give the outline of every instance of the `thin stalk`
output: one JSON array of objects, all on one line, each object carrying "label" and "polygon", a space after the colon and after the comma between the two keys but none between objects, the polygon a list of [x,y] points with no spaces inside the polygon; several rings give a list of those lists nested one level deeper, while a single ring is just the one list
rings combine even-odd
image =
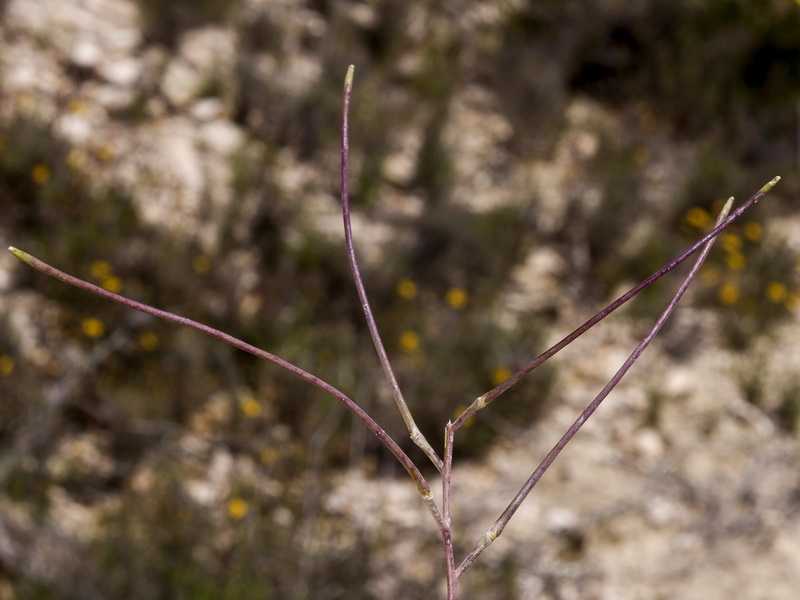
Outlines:
[{"label": "thin stalk", "polygon": [[251,345],[231,335],[206,325],[179,315],[150,306],[109,291],[103,288],[63,272],[17,248],[9,247],[9,251],[21,260],[36,269],[61,281],[133,309],[198,330],[242,350],[280,367],[336,398],[362,422],[391,452],[406,470],[417,485],[419,492],[442,532],[446,529],[445,520],[434,500],[431,488],[417,467],[398,445],[375,420],[345,394],[327,382],[295,365],[266,351]]},{"label": "thin stalk", "polygon": [[458,577],[456,573],[451,529],[449,527],[442,531],[443,547],[445,556],[446,570],[447,600],[457,600],[457,593]]},{"label": "thin stalk", "polygon": [[[452,422],[449,420],[445,428],[444,461],[442,472],[442,509],[444,520],[451,532],[452,530],[451,507],[452,483],[452,470],[454,439],[454,431],[452,427]],[[455,591],[457,587],[459,575],[455,568],[454,554],[451,536],[449,547],[445,546],[448,594],[453,590],[453,599],[455,599]],[[448,595],[448,600],[451,600],[450,595]]]},{"label": "thin stalk", "polygon": [[[560,453],[624,376],[657,334],[674,311],[678,303],[690,285],[709,253],[715,241],[713,237],[706,243],[691,270],[662,314],[647,334],[604,388],[586,408],[572,425],[546,456],[498,519],[480,539],[476,546],[459,565],[457,572],[459,576],[496,538],[500,536],[511,518],[516,512],[533,488]],[[732,196],[727,202],[717,220],[717,226],[728,216],[733,200]]]},{"label": "thin stalk", "polygon": [[724,222],[720,223],[685,252],[657,271],[596,314],[560,341],[534,359],[492,390],[477,398],[456,420],[453,424],[453,428],[457,431],[466,421],[514,385],[527,374],[550,358],[620,307],[644,289],[649,286],[679,265],[740,218],[745,212],[763,198],[781,179],[777,176],[766,184],[754,195],[734,211]]},{"label": "thin stalk", "polygon": [[414,443],[421,448],[435,466],[441,472],[443,463],[417,426],[400,388],[379,333],[368,299],[356,257],[354,247],[352,234],[348,185],[349,149],[349,111],[354,71],[354,66],[350,65],[345,78],[343,112],[341,170],[342,174],[341,191],[342,209],[347,253],[355,284],[371,337],[386,378],[390,386],[396,404],[407,427],[410,436]]}]

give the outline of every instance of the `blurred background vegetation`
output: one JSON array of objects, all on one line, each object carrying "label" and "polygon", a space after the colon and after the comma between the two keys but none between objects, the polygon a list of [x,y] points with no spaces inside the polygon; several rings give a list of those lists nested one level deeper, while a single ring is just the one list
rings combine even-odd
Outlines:
[{"label": "blurred background vegetation", "polygon": [[[400,0],[275,2],[108,0],[101,6],[125,5],[136,34],[129,58],[144,65],[130,84],[108,83],[103,60],[86,62],[66,53],[56,34],[18,17],[29,2],[3,2],[2,44],[48,57],[57,68],[54,83],[28,88],[0,71],[0,237],[58,267],[147,303],[208,323],[289,360],[337,385],[376,416],[415,458],[380,373],[351,281],[336,213],[342,80],[348,64],[357,65],[351,124],[352,181],[357,249],[380,329],[418,422],[435,446],[445,421],[543,349],[553,323],[572,323],[656,269],[708,230],[721,201],[734,192],[741,201],[778,173],[785,177],[778,191],[721,240],[692,301],[719,313],[722,344],[745,351],[751,339],[792,318],[798,299],[797,258],[769,228],[796,209],[800,83],[800,5],[789,0],[696,2],[518,1],[411,3]],[[330,475],[346,468],[405,477],[398,465],[339,405],[292,377],[198,334],[134,314],[4,259],[0,307],[0,493],[5,507],[28,525],[5,533],[20,544],[47,527],[55,506],[69,506],[81,535],[36,546],[45,565],[13,553],[0,559],[0,598],[373,598],[367,583],[376,546],[321,506]],[[171,216],[152,191],[172,194],[173,187],[135,161],[141,136],[179,120],[196,126],[207,106],[240,134],[235,150],[211,157],[227,175],[224,203],[201,184],[188,218]],[[509,422],[523,427],[547,412],[553,372],[545,368],[463,433],[456,459],[480,459]],[[181,84],[174,71],[192,61],[186,40],[211,28],[233,40],[231,53]],[[546,249],[557,265],[536,303],[504,307],[530,258]],[[663,285],[648,292],[628,314],[645,324],[658,313],[675,286]],[[64,123],[102,110],[103,130],[77,142]],[[797,388],[776,411],[786,432],[797,428]],[[404,598],[430,598],[430,582],[409,579]],[[511,597],[504,573],[486,573],[496,597]],[[100,93],[117,84],[125,98],[109,109]],[[694,341],[668,338],[675,357],[689,353]],[[742,381],[758,405],[757,373]],[[341,540],[337,553],[313,539]],[[436,535],[430,534],[429,551],[438,557]]]}]

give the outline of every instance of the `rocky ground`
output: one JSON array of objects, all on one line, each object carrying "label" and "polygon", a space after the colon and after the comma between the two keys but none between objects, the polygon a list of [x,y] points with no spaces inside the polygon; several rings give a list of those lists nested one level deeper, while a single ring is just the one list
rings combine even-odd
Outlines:
[{"label": "rocky ground", "polygon": [[[0,150],[12,159],[22,141],[13,126],[20,123],[47,129],[51,146],[63,147],[64,168],[85,178],[88,192],[123,190],[139,228],[209,257],[230,276],[228,289],[196,295],[212,316],[231,310],[243,321],[263,315],[258,254],[244,245],[229,253],[229,239],[247,241],[265,197],[236,189],[261,132],[269,132],[269,198],[293,198],[298,217],[277,234],[288,249],[301,247],[306,236],[341,244],[336,138],[308,159],[291,128],[304,101],[334,116],[345,66],[357,62],[355,110],[380,116],[380,102],[397,109],[403,120],[382,142],[376,184],[380,210],[355,206],[353,219],[364,267],[378,270],[410,243],[407,222],[424,218],[432,200],[420,190],[420,163],[437,110],[410,102],[406,85],[424,69],[426,47],[464,39],[441,128],[440,149],[448,158],[449,209],[475,215],[528,206],[521,228],[535,222],[538,244],[525,246],[483,311],[498,331],[515,332],[535,313],[552,315],[540,347],[553,343],[638,279],[633,273],[613,282],[608,293],[592,295],[593,234],[603,221],[575,217],[615,210],[609,183],[596,168],[616,147],[637,170],[633,217],[613,251],[629,259],[643,256],[679,210],[672,205],[694,179],[708,141],[676,134],[642,102],[620,109],[591,95],[553,88],[553,117],[546,115],[525,148],[503,90],[486,87],[476,74],[488,68],[483,53],[496,46],[523,2],[447,2],[440,11],[417,8],[403,14],[405,46],[391,54],[388,79],[379,79],[361,40],[384,24],[378,3],[343,2],[336,10],[309,3],[246,0],[229,20],[192,23],[163,43],[147,25],[150,3],[125,0],[9,0],[0,25]],[[505,532],[462,578],[463,597],[535,599],[790,599],[800,586],[800,476],[797,432],[799,333],[795,285],[787,282],[778,323],[750,334],[744,347],[725,343],[728,324],[717,305],[702,301],[711,277],[690,293],[669,327],[556,462]],[[85,598],[104,598],[103,562],[92,552],[80,567],[74,557],[109,536],[109,515],[158,493],[162,466],[149,459],[120,466],[114,428],[65,425],[89,385],[112,405],[131,403],[125,391],[109,392],[94,374],[115,356],[138,334],[119,330],[92,344],[78,344],[65,333],[64,304],[33,287],[24,267],[8,255],[0,258],[0,395],[10,408],[0,411],[0,599],[49,597],[60,588]],[[298,440],[278,421],[241,440],[242,447],[271,442],[251,455],[234,442],[236,403],[221,385],[180,419],[131,418],[154,445],[166,445],[179,481],[174,493],[208,516],[215,540],[236,567],[236,490],[249,485],[270,509],[261,514],[268,530],[289,529],[291,550],[271,549],[294,557],[295,589],[257,582],[267,598],[442,598],[443,572],[435,526],[410,481],[360,458],[320,468],[329,427],[323,418],[313,439]],[[634,313],[615,315],[556,358],[546,409],[532,425],[489,411],[484,418],[497,437],[488,452],[455,467],[453,503],[457,553],[463,555],[500,514],[532,470],[643,337],[648,322]],[[72,248],[34,218],[16,218],[47,204],[47,197],[20,201],[6,165],[0,220],[0,240],[6,245]],[[800,250],[800,222],[785,207],[797,186],[791,171],[761,209],[768,242],[792,263]],[[319,557],[358,556],[368,555],[355,592],[346,580],[315,581]],[[353,131],[355,189],[367,188],[372,133]],[[296,480],[270,465],[283,446],[305,446]],[[122,242],[132,265],[147,254],[148,237]],[[118,483],[88,499],[81,486],[108,478]],[[33,167],[28,176],[42,186],[60,175],[52,165],[46,173]],[[544,88],[555,74],[554,65],[530,64]],[[198,570],[210,560],[200,544],[190,552]],[[38,474],[34,487],[14,487],[21,473]],[[758,186],[723,191],[743,198]],[[248,47],[254,30],[267,39]],[[284,307],[278,316],[289,319],[297,307]],[[136,533],[145,540],[162,525]],[[381,80],[394,86],[379,96]],[[77,221],[67,231],[89,230]]]}]

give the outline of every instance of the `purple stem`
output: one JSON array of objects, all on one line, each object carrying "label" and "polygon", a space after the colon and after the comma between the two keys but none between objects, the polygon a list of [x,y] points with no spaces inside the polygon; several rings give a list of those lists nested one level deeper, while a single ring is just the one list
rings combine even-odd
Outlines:
[{"label": "purple stem", "polygon": [[370,334],[380,362],[398,408],[414,443],[422,449],[439,471],[442,471],[442,461],[416,425],[411,412],[402,393],[391,365],[372,313],[356,257],[354,248],[351,224],[348,185],[349,147],[349,112],[354,68],[352,64],[348,69],[344,86],[341,170],[342,174],[341,189],[342,210],[347,253],[360,302],[364,313]]},{"label": "purple stem", "polygon": [[[572,425],[546,456],[498,519],[479,541],[475,548],[462,562],[456,571],[459,575],[502,533],[511,518],[516,512],[533,488],[564,448],[624,376],[657,334],[674,311],[678,303],[693,280],[714,244],[715,238],[711,238],[703,248],[691,270],[662,314],[647,334],[604,388],[584,410]],[[727,215],[734,198],[730,198],[717,220],[718,225]]]},{"label": "purple stem", "polygon": [[329,394],[346,406],[392,453],[407,471],[416,484],[423,499],[429,507],[440,529],[444,531],[444,520],[433,500],[431,488],[417,467],[398,445],[373,418],[345,394],[327,382],[293,364],[266,351],[251,345],[235,337],[206,325],[179,315],[150,306],[125,297],[63,272],[16,248],[9,246],[9,251],[24,262],[38,270],[61,281],[133,309],[198,330],[280,367]]},{"label": "purple stem", "polygon": [[596,314],[560,341],[534,359],[492,390],[476,399],[456,420],[452,425],[456,431],[471,417],[479,410],[492,402],[530,372],[550,358],[647,287],[672,270],[684,261],[740,218],[744,212],[755,204],[776,185],[781,178],[777,175],[748,200],[736,209],[728,219],[718,225],[686,251]]}]

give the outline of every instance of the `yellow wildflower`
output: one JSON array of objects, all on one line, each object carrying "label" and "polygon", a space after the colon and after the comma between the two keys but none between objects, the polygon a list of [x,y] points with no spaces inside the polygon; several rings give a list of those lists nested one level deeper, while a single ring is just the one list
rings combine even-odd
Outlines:
[{"label": "yellow wildflower", "polygon": [[97,260],[92,263],[90,270],[93,277],[97,279],[103,279],[111,274],[111,267],[109,263],[105,261],[101,260]]},{"label": "yellow wildflower", "polygon": [[412,331],[406,331],[401,335],[400,340],[400,345],[401,349],[405,352],[412,352],[418,348],[420,341],[419,335]]},{"label": "yellow wildflower", "polygon": [[102,283],[102,287],[111,292],[118,293],[122,290],[123,285],[121,279],[115,276],[111,276],[103,279]]},{"label": "yellow wildflower", "polygon": [[461,288],[451,288],[446,295],[446,302],[453,308],[458,309],[465,308],[468,298],[467,292]]},{"label": "yellow wildflower", "polygon": [[105,327],[103,323],[100,319],[90,317],[82,320],[82,330],[85,335],[92,338],[98,338],[103,336],[105,332]]},{"label": "yellow wildflower", "polygon": [[67,165],[71,168],[76,170],[82,168],[86,163],[86,154],[81,150],[76,148],[71,150],[67,155],[66,160]]},{"label": "yellow wildflower", "polygon": [[720,244],[725,251],[729,253],[734,253],[740,251],[742,247],[742,240],[737,234],[733,233],[722,233]]},{"label": "yellow wildflower", "polygon": [[492,384],[496,386],[500,384],[509,378],[512,374],[509,368],[503,367],[498,367],[493,370],[491,374],[491,378]]},{"label": "yellow wildflower", "polygon": [[751,221],[744,224],[743,229],[743,234],[749,241],[754,242],[758,242],[762,238],[763,234],[763,227],[759,222]]},{"label": "yellow wildflower", "polygon": [[139,335],[138,340],[140,346],[145,350],[151,352],[156,350],[159,346],[160,342],[157,336],[154,332],[150,331],[144,331]]},{"label": "yellow wildflower", "polygon": [[202,274],[206,273],[211,269],[212,263],[209,257],[205,255],[199,255],[193,258],[192,265],[193,269],[198,273]]},{"label": "yellow wildflower", "polygon": [[740,270],[744,268],[746,263],[745,256],[741,252],[735,251],[737,252],[731,252],[726,259],[726,265],[732,270]]},{"label": "yellow wildflower", "polygon": [[277,461],[278,457],[278,453],[277,449],[273,446],[266,446],[260,451],[259,456],[261,462],[268,466],[273,465]]},{"label": "yellow wildflower", "polygon": [[249,395],[240,399],[240,407],[242,411],[247,417],[254,418],[260,416],[262,412],[262,408],[259,402],[254,397]]},{"label": "yellow wildflower", "polygon": [[0,355],[0,375],[8,375],[13,372],[15,366],[15,362],[13,358],[9,356],[5,355]]},{"label": "yellow wildflower", "polygon": [[115,159],[115,154],[114,149],[107,145],[103,145],[95,148],[95,154],[98,159],[104,162],[110,162]]},{"label": "yellow wildflower", "polygon": [[86,102],[80,98],[73,98],[69,103],[67,109],[69,113],[78,114],[83,112],[86,110],[87,106]]},{"label": "yellow wildflower", "polygon": [[409,279],[404,278],[400,280],[397,284],[396,289],[397,294],[401,297],[408,300],[413,299],[416,295],[418,290],[417,286],[414,282]]},{"label": "yellow wildflower", "polygon": [[247,501],[241,498],[237,497],[229,500],[226,507],[227,513],[232,519],[239,520],[245,517],[248,512],[249,508]]},{"label": "yellow wildflower", "polygon": [[781,282],[773,281],[768,284],[765,293],[769,300],[775,303],[783,303],[787,298],[789,294],[788,290],[785,284]]},{"label": "yellow wildflower", "polygon": [[740,291],[736,283],[728,282],[721,287],[719,293],[719,297],[722,304],[727,305],[734,305],[738,300],[740,295]]},{"label": "yellow wildflower", "polygon": [[51,178],[52,174],[49,168],[45,165],[42,164],[38,164],[32,168],[31,173],[31,177],[34,182],[39,185],[43,185],[47,183]]},{"label": "yellow wildflower", "polygon": [[700,207],[691,207],[684,218],[685,223],[697,229],[703,229],[707,227],[711,224],[712,220],[711,216],[708,211]]}]

